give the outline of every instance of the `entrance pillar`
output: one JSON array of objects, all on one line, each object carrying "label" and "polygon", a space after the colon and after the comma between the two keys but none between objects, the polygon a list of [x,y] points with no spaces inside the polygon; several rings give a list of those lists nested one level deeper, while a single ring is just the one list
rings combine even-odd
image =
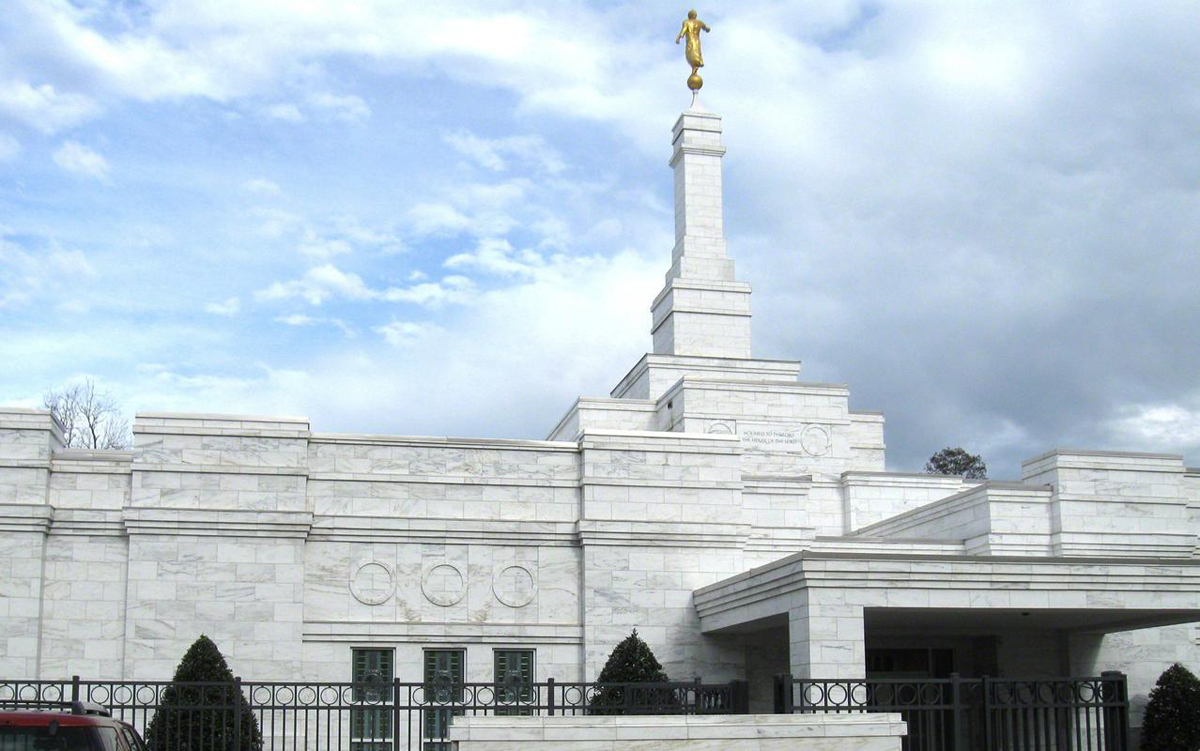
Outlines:
[{"label": "entrance pillar", "polygon": [[789,641],[790,671],[795,678],[829,679],[833,678],[852,679],[865,678],[865,631],[863,607],[829,600],[840,599],[809,589],[797,594],[797,603],[789,611]]}]

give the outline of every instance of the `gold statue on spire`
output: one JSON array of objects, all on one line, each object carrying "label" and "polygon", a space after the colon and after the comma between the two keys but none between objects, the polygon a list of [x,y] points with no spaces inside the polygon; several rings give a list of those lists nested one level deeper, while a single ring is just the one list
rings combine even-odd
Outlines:
[{"label": "gold statue on spire", "polygon": [[687,80],[688,87],[694,92],[698,91],[703,85],[703,80],[698,73],[698,69],[704,66],[701,48],[700,31],[710,32],[711,28],[697,17],[696,10],[689,10],[687,19],[683,21],[682,27],[676,39],[676,45],[686,36],[685,58],[692,67],[692,71]]}]

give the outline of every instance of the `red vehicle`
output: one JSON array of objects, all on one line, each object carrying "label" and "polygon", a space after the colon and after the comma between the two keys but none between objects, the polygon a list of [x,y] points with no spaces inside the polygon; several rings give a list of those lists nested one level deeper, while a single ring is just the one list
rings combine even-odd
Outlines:
[{"label": "red vehicle", "polygon": [[98,705],[73,701],[65,706],[69,711],[26,710],[12,711],[0,711],[0,751],[146,751],[146,746],[136,732],[129,724],[111,717],[106,709]]}]

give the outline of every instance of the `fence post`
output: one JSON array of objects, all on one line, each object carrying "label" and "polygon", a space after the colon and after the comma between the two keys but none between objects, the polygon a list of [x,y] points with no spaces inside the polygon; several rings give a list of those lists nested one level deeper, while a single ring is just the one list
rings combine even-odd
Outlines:
[{"label": "fence post", "polygon": [[234,696],[232,697],[234,704],[234,751],[241,751],[242,739],[242,726],[243,722],[242,711],[242,681],[241,677],[234,677]]},{"label": "fence post", "polygon": [[[694,676],[694,689],[695,701],[693,714],[704,714],[702,690],[703,692],[702,678],[699,676]],[[687,713],[686,703],[685,701],[684,713]]]},{"label": "fence post", "polygon": [[74,675],[72,678],[72,702],[76,702],[80,700],[80,676]]},{"label": "fence post", "polygon": [[984,730],[984,748],[993,748],[992,729],[991,685],[991,678],[985,674],[982,678],[982,706]]},{"label": "fence post", "polygon": [[555,680],[552,676],[547,679],[547,694],[548,716],[555,716]]},{"label": "fence post", "polygon": [[775,695],[774,710],[776,714],[790,714],[794,713],[794,697],[793,690],[794,686],[792,674],[787,673],[775,675]]},{"label": "fence post", "polygon": [[960,739],[962,724],[962,719],[961,714],[963,710],[963,706],[960,695],[960,675],[956,672],[951,672],[949,686],[951,694],[950,698],[951,706],[951,737],[954,748],[958,748],[962,745]]},{"label": "fence post", "polygon": [[392,725],[391,729],[392,737],[392,748],[396,751],[400,751],[401,745],[399,733],[401,708],[400,710],[400,695],[401,683],[399,677],[393,677],[392,700],[393,705],[392,714]]},{"label": "fence post", "polygon": [[730,681],[730,704],[726,709],[733,714],[749,714],[749,697],[748,682],[744,680],[735,680]]},{"label": "fence post", "polygon": [[1104,751],[1126,751],[1129,742],[1128,723],[1128,706],[1126,677],[1121,671],[1102,671],[1101,676],[1101,699],[1104,717]]}]

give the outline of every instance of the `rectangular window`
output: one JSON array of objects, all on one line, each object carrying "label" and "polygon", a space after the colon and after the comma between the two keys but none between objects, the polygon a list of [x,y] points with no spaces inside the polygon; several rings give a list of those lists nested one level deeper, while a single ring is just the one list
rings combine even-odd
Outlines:
[{"label": "rectangular window", "polygon": [[519,650],[499,649],[494,651],[494,672],[497,702],[496,715],[534,715],[533,705],[538,702],[534,685],[534,650]]},{"label": "rectangular window", "polygon": [[393,717],[391,705],[393,701],[394,653],[389,649],[353,649],[352,654],[352,702],[364,705],[364,709],[352,709],[350,715],[351,741],[351,751],[390,751],[393,732],[392,723]]},{"label": "rectangular window", "polygon": [[464,697],[465,665],[465,651],[458,649],[431,649],[424,652],[424,682],[426,686],[425,694],[427,703],[442,708],[424,710],[424,751],[450,751],[451,745],[447,738],[451,717],[463,715],[463,710],[452,708],[457,704],[462,704]]}]

